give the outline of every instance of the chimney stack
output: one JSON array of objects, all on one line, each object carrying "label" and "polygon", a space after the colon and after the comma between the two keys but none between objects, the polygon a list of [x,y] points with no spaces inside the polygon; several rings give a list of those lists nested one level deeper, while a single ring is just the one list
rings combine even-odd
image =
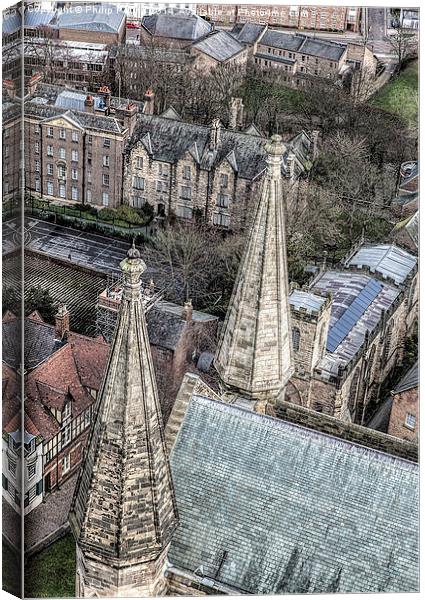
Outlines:
[{"label": "chimney stack", "polygon": [[189,300],[185,302],[182,311],[182,319],[186,321],[186,322],[190,322],[192,320],[193,312],[193,307],[192,302],[189,298]]},{"label": "chimney stack", "polygon": [[94,112],[94,100],[93,96],[89,94],[90,95],[87,95],[85,100],[84,103],[86,112]]},{"label": "chimney stack", "polygon": [[230,101],[229,129],[243,128],[243,115],[244,107],[242,99],[238,97],[234,98],[232,97]]},{"label": "chimney stack", "polygon": [[36,91],[38,83],[42,78],[42,74],[40,73],[36,73],[30,77],[28,81],[27,89],[27,93],[30,95],[34,94]]},{"label": "chimney stack", "polygon": [[124,127],[129,129],[129,136],[131,136],[134,130],[136,124],[138,111],[138,106],[133,102],[128,102],[127,104],[123,105],[119,108],[119,115],[123,120]]},{"label": "chimney stack", "polygon": [[217,118],[213,120],[210,128],[209,145],[210,150],[218,150],[220,144],[221,130],[221,124],[220,119]]},{"label": "chimney stack", "polygon": [[104,85],[99,88],[99,92],[103,97],[105,105],[105,111],[106,115],[108,115],[110,111],[111,105],[111,92],[108,86]]},{"label": "chimney stack", "polygon": [[144,108],[143,113],[149,115],[153,115],[154,113],[154,93],[153,91],[150,87],[146,92],[144,98]]},{"label": "chimney stack", "polygon": [[65,305],[66,304],[60,304],[58,310],[57,314],[55,316],[55,328],[56,336],[61,340],[67,335],[70,329],[70,314]]}]

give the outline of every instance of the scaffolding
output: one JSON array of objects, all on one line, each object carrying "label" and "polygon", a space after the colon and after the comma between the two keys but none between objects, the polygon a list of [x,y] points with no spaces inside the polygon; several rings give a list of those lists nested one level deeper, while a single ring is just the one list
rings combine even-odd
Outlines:
[{"label": "scaffolding", "polygon": [[[96,335],[101,335],[109,344],[112,340],[116,325],[123,289],[123,276],[119,273],[109,272],[107,278],[107,284],[105,289],[98,295],[96,305]],[[156,286],[153,280],[147,281],[141,279],[141,293],[143,306],[146,314],[158,301],[163,299],[164,291]]]}]

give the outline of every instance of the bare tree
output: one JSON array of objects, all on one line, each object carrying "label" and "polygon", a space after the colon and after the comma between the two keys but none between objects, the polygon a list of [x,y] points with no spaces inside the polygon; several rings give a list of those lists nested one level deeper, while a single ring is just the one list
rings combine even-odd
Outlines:
[{"label": "bare tree", "polygon": [[392,51],[395,55],[397,61],[398,71],[402,68],[406,60],[417,56],[418,46],[418,40],[416,34],[405,30],[401,24],[397,29],[395,34],[390,37],[390,44]]}]

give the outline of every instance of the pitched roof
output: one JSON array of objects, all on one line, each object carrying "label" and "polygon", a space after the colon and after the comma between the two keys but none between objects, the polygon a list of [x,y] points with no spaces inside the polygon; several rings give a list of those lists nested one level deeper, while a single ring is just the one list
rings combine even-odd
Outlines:
[{"label": "pitched roof", "polygon": [[236,24],[231,32],[238,40],[242,44],[254,44],[266,28],[266,26],[254,23],[246,23],[244,24]]},{"label": "pitched roof", "polygon": [[219,30],[214,32],[207,37],[198,42],[193,45],[193,48],[207,55],[220,62],[224,62],[243,51],[244,47],[229,33],[223,30]]},{"label": "pitched roof", "polygon": [[55,27],[62,29],[69,29],[86,30],[96,32],[116,33],[120,29],[125,18],[125,13],[116,6],[112,4],[103,4],[99,7],[93,6],[89,4],[84,4],[78,7],[81,10],[74,10],[61,12],[57,13],[54,23]]},{"label": "pitched roof", "polygon": [[292,424],[195,395],[191,400],[171,454],[171,462],[180,519],[180,524],[173,538],[169,554],[172,567],[212,580],[246,593],[260,594],[289,593],[418,591],[418,468],[416,464]]},{"label": "pitched roof", "polygon": [[419,382],[419,364],[417,360],[415,363],[403,377],[399,382],[395,388],[393,393],[400,393],[414,388],[418,388]]},{"label": "pitched roof", "polygon": [[142,17],[142,25],[153,35],[160,37],[164,37],[182,40],[194,41],[208,34],[212,29],[211,24],[197,15],[179,13],[175,14],[155,13],[155,14]]},{"label": "pitched roof", "polygon": [[260,44],[276,48],[292,51],[298,51],[304,41],[304,37],[281,32],[282,31],[271,30],[269,28],[261,39]]},{"label": "pitched roof", "polygon": [[[212,152],[209,148],[210,127],[191,124],[178,120],[156,116],[140,114],[135,130],[126,147],[127,154],[137,143],[144,143],[152,153],[154,159],[166,162],[173,163],[192,150],[196,145],[200,159],[200,168],[209,169],[225,160],[234,151],[235,160],[238,170],[238,176],[251,180],[265,170],[266,166],[264,145],[266,141],[265,137],[260,137],[258,130],[250,130],[245,133],[232,131],[222,128],[220,132],[220,143],[217,151]],[[285,143],[284,158],[281,171],[285,171],[287,153],[291,150],[295,152],[298,162],[296,169],[297,175],[302,171],[309,155],[311,142],[304,131]],[[142,142],[149,137],[149,144]]]},{"label": "pitched roof", "polygon": [[298,51],[303,54],[335,61],[339,61],[346,50],[346,45],[336,43],[323,40],[316,39],[306,36],[304,42]]},{"label": "pitched roof", "polygon": [[376,272],[380,273],[383,277],[391,280],[397,285],[403,283],[409,275],[416,267],[417,263],[417,258],[395,245],[383,244],[365,244],[351,257],[347,260],[347,266],[356,267],[360,269],[364,267],[368,268],[372,273]]}]

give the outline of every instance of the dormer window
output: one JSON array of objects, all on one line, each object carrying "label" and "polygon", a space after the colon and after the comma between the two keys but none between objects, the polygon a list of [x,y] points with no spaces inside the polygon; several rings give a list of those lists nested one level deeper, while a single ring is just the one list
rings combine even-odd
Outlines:
[{"label": "dormer window", "polygon": [[25,456],[32,454],[35,450],[35,437],[32,437],[32,439],[24,444]]},{"label": "dormer window", "polygon": [[14,439],[10,434],[9,436],[8,443],[9,449],[16,453],[18,453],[20,449],[20,443],[14,440]]}]

